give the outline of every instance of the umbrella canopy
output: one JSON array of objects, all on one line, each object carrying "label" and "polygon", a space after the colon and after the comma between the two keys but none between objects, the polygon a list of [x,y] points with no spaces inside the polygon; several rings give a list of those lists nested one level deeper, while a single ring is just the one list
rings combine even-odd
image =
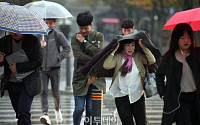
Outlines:
[{"label": "umbrella canopy", "polygon": [[34,11],[39,14],[42,18],[65,18],[74,17],[71,14],[66,8],[59,4],[54,2],[44,1],[34,1],[36,2],[31,2],[23,6],[25,6],[25,7]]},{"label": "umbrella canopy", "polygon": [[[160,51],[156,48],[149,38],[146,32],[142,30],[139,31],[133,34],[125,35],[117,35],[110,44],[109,44],[104,48],[101,50],[95,55],[82,67],[81,66],[80,72],[84,75],[93,75],[99,77],[112,77],[114,72],[114,69],[112,69],[108,70],[103,68],[103,64],[104,60],[108,57],[117,46],[118,42],[122,42],[129,39],[133,40],[137,42],[140,38],[142,38],[142,42],[152,53],[156,59],[156,64],[158,64],[160,60],[161,55]],[[152,68],[151,66],[150,68]],[[154,69],[154,66],[153,67]]]},{"label": "umbrella canopy", "polygon": [[22,6],[20,6],[4,2],[0,2],[0,29],[7,31],[12,32],[19,34],[48,34],[49,30],[49,28],[44,21],[39,15],[32,11]]},{"label": "umbrella canopy", "polygon": [[192,9],[188,10],[175,13],[168,21],[164,26],[162,30],[173,30],[176,25],[180,23],[186,23],[190,25],[192,27],[193,31],[197,31],[200,30],[200,8],[194,8],[196,9]]}]

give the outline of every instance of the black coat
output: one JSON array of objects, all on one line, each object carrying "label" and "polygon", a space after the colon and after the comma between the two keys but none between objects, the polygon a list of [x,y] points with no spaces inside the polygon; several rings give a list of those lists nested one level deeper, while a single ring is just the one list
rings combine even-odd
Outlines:
[{"label": "black coat", "polygon": [[[32,70],[36,70],[22,80],[24,85],[27,92],[30,96],[34,96],[40,93],[41,89],[41,84],[39,80],[39,72],[38,68],[41,66],[42,62],[42,54],[40,42],[38,41],[37,37],[36,37],[32,35],[24,35],[22,39],[22,48],[25,52],[29,60],[29,62],[20,63],[16,63],[17,72],[20,73],[27,72]],[[0,39],[0,52],[4,52],[6,56],[13,54],[12,53],[12,37],[11,35],[7,35]],[[6,91],[8,81],[10,77],[11,73],[11,69],[10,71],[9,66],[6,60],[4,60],[4,61],[0,63],[0,66],[4,66],[4,76],[2,81],[1,82],[1,89],[0,87],[1,94],[1,98],[4,94],[5,89]]]},{"label": "black coat", "polygon": [[[172,55],[174,56],[169,57],[166,62],[163,60],[158,68],[157,72],[156,73],[156,80],[158,93],[160,96],[160,97],[164,96],[164,103],[163,112],[169,114],[170,114],[174,111],[179,107],[179,101],[178,103],[179,97],[179,95],[181,90],[180,86],[182,74],[182,70],[183,64],[176,59],[175,54]],[[195,48],[187,58],[186,56],[186,60],[191,69],[193,73],[194,79],[196,84],[197,94],[197,98],[196,102],[198,107],[199,112],[200,102],[200,57],[199,59],[200,54],[200,50],[199,48]],[[164,80],[166,75],[166,84]]]},{"label": "black coat", "polygon": [[[80,70],[83,75],[93,75],[99,77],[112,77],[114,73],[114,69],[112,69],[108,70],[103,68],[103,64],[104,60],[108,57],[117,46],[118,42],[122,42],[129,39],[136,41],[137,41],[141,38],[142,38],[142,42],[146,47],[150,49],[150,50],[153,54],[155,57],[157,62],[155,63],[159,63],[159,58],[160,60],[161,55],[160,51],[156,48],[149,38],[146,32],[142,30],[141,30],[137,32],[132,34],[126,35],[118,35],[114,37],[113,41],[109,44],[103,49],[101,50],[88,61]],[[120,46],[118,50],[117,52],[120,52]],[[153,67],[154,69],[154,66]]]}]

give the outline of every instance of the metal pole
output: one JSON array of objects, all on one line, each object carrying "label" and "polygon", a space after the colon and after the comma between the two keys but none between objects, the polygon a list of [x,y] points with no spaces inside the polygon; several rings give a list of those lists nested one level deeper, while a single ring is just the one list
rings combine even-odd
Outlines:
[{"label": "metal pole", "polygon": [[103,100],[103,92],[102,90],[94,89],[92,91],[92,121],[90,122],[93,122],[89,124],[94,125],[102,125],[102,108],[103,102],[102,104]]},{"label": "metal pole", "polygon": [[71,90],[71,53],[69,53],[68,57],[66,59],[66,88],[64,89],[68,90]]}]

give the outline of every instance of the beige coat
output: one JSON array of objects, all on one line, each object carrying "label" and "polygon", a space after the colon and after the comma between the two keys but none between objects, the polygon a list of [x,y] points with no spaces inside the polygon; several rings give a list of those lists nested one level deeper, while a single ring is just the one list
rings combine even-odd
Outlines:
[{"label": "beige coat", "polygon": [[[145,69],[144,64],[147,64],[147,59],[149,63],[149,65],[155,64],[156,60],[154,56],[148,48],[144,48],[142,49],[145,54],[145,55],[139,52],[135,52],[134,58],[133,56],[136,65],[142,78],[143,80],[145,76]],[[113,76],[111,86],[109,87],[111,87],[115,79],[117,74],[118,74],[119,70],[122,65],[122,54],[120,53],[121,54],[117,53],[119,54],[113,55],[115,56],[109,55],[104,62],[103,67],[106,69],[111,69],[115,68],[115,71]]]}]

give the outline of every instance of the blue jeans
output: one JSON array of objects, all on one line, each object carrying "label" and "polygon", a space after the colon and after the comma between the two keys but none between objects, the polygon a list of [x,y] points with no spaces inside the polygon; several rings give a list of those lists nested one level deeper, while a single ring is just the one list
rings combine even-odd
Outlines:
[{"label": "blue jeans", "polygon": [[90,125],[90,121],[92,108],[92,89],[96,89],[96,87],[95,86],[91,84],[89,87],[87,95],[83,96],[74,96],[75,102],[75,109],[73,113],[73,119],[74,125],[80,125],[81,117],[84,110],[85,104],[86,102],[86,118],[84,122],[84,125]]},{"label": "blue jeans", "polygon": [[33,97],[29,96],[24,87],[23,83],[19,82],[15,83],[16,82],[9,82],[8,85],[8,92],[13,108],[16,113],[16,118],[18,119],[17,124],[20,125],[31,125],[31,113],[30,113],[32,101],[33,101]]}]

